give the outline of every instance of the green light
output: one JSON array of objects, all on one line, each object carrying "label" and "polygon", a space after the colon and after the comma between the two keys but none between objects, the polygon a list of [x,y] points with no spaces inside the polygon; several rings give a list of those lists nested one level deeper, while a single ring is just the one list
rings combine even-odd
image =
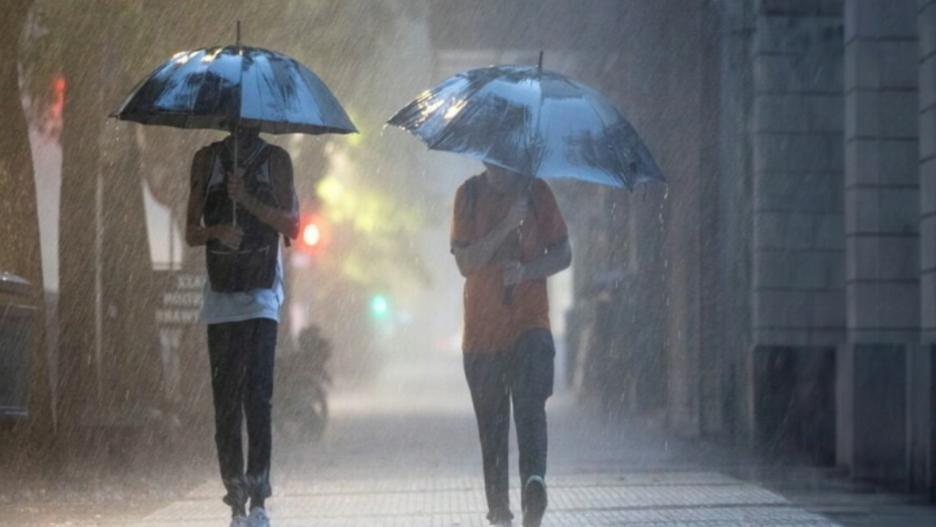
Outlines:
[{"label": "green light", "polygon": [[389,305],[387,299],[382,295],[376,295],[371,299],[370,306],[371,310],[374,316],[380,318],[386,316],[389,310]]}]

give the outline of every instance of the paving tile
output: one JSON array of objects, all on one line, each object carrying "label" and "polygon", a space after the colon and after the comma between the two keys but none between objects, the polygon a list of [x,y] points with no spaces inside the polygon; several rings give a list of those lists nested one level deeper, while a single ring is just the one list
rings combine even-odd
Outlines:
[{"label": "paving tile", "polygon": [[[795,507],[780,495],[716,472],[647,472],[612,474],[566,474],[549,479],[550,509],[543,526],[630,526],[799,525],[832,526],[833,522]],[[465,527],[485,525],[483,488],[476,478],[425,478],[373,480],[286,481],[270,503],[270,512],[278,526],[417,527]],[[136,523],[133,527],[153,527],[218,525],[227,512],[215,497],[219,490],[216,484],[210,483],[195,490],[190,499],[177,502]],[[519,489],[512,488],[512,502],[519,503]]]}]

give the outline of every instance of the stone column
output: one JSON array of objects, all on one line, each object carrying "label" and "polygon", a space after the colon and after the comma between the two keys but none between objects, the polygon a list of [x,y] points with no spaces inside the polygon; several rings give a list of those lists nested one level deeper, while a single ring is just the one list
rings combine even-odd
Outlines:
[{"label": "stone column", "polygon": [[920,272],[922,356],[929,359],[927,367],[916,369],[922,372],[928,383],[929,396],[919,398],[926,401],[923,410],[915,413],[923,420],[928,421],[927,431],[920,440],[929,454],[929,469],[923,479],[925,485],[929,487],[931,497],[936,501],[936,420],[933,416],[936,408],[936,370],[934,366],[933,354],[936,349],[936,0],[918,0],[917,22],[919,69],[918,83],[919,133],[920,216],[920,235],[921,265]]},{"label": "stone column", "polygon": [[725,433],[738,444],[749,445],[754,434],[748,371],[751,355],[751,306],[752,292],[751,259],[740,255],[750,255],[752,250],[752,186],[750,124],[753,98],[752,87],[751,42],[754,32],[755,10],[753,4],[746,2],[725,2],[720,4],[721,58],[719,137],[718,220],[717,233],[719,254],[717,264],[720,291],[716,298],[719,303],[722,357],[721,390],[726,417]]},{"label": "stone column", "polygon": [[919,335],[919,267],[918,240],[919,183],[917,173],[917,50],[914,0],[851,0],[845,3],[846,170],[845,175],[846,285],[848,341],[840,352],[838,462],[850,468],[855,477],[895,483],[907,481],[907,411],[908,363]]},{"label": "stone column", "polygon": [[834,443],[833,415],[834,348],[844,337],[843,121],[842,2],[789,2],[761,0],[757,6],[751,54],[753,69],[753,114],[751,128],[753,162],[752,305],[753,354],[750,366],[753,389],[751,397],[755,441],[761,449],[807,451],[818,462],[832,462]]}]

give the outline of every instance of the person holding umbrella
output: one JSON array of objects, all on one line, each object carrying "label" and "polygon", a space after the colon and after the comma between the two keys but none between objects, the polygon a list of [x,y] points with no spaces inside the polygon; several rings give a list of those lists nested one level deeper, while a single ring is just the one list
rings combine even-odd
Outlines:
[{"label": "person holding umbrella", "polygon": [[[265,501],[270,496],[271,422],[274,361],[279,314],[284,300],[283,265],[280,238],[287,242],[298,235],[299,210],[290,156],[285,150],[262,141],[259,133],[356,133],[356,129],[334,96],[316,75],[290,57],[269,50],[240,46],[239,29],[237,45],[181,52],[159,67],[134,90],[114,116],[123,120],[185,128],[206,128],[232,132],[228,138],[200,149],[192,159],[185,239],[190,246],[205,246],[207,274],[201,316],[207,327],[215,416],[215,437],[222,480],[226,490],[223,500],[232,510],[231,527],[269,527]],[[248,443],[246,469],[242,441],[242,420],[246,418]]]},{"label": "person holding umbrella", "polygon": [[512,518],[508,494],[508,443],[512,400],[518,440],[524,526],[539,525],[547,504],[545,481],[547,453],[546,401],[552,393],[555,351],[550,326],[546,278],[567,268],[571,263],[571,251],[565,222],[548,185],[543,181],[488,163],[485,172],[468,180],[456,192],[452,229],[452,250],[459,270],[465,278],[464,301],[464,367],[474,406],[481,442],[486,496],[489,510],[488,519],[495,525],[509,525]]},{"label": "person holding umbrella", "polygon": [[[227,492],[224,500],[232,509],[232,525],[244,524],[248,499],[250,507],[249,526],[268,525],[265,499],[271,495],[270,472],[272,437],[271,421],[275,352],[280,308],[284,300],[283,269],[279,237],[295,238],[298,233],[299,211],[294,187],[291,161],[287,152],[260,139],[259,128],[241,128],[238,133],[197,151],[192,164],[190,193],[188,198],[186,240],[190,246],[206,246],[209,282],[204,292],[201,320],[208,325],[208,343],[215,414],[216,442],[222,479]],[[246,417],[248,443],[246,472],[241,436],[242,418]],[[236,169],[232,165],[235,144],[242,155]],[[231,223],[232,214],[236,215],[236,225]]]},{"label": "person holding umbrella", "polygon": [[431,149],[462,154],[484,162],[485,172],[466,181],[456,190],[450,247],[465,282],[463,348],[465,373],[478,423],[489,522],[497,526],[510,526],[513,518],[509,505],[508,448],[510,409],[512,401],[518,438],[521,499],[524,527],[539,527],[546,509],[547,427],[545,405],[553,389],[554,347],[550,328],[546,278],[570,266],[571,253],[566,224],[545,178],[563,178],[628,188],[639,182],[664,180],[659,168],[633,128],[600,93],[565,76],[542,69],[542,52],[537,66],[498,66],[471,70],[455,75],[417,97],[387,122],[417,135]]}]

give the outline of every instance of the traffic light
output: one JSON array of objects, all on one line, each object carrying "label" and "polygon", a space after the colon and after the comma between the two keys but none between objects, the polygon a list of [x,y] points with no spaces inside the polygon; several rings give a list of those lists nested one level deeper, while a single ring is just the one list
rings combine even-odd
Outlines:
[{"label": "traffic light", "polygon": [[326,248],[330,240],[328,224],[323,218],[316,214],[304,214],[301,219],[299,236],[297,242],[297,247],[307,254],[317,254]]},{"label": "traffic light", "polygon": [[315,247],[321,242],[321,229],[316,223],[308,223],[302,227],[302,240],[305,245],[309,247]]},{"label": "traffic light", "polygon": [[376,294],[371,298],[370,305],[371,314],[374,318],[381,319],[385,318],[389,313],[390,308],[389,303],[386,297],[380,294]]}]

